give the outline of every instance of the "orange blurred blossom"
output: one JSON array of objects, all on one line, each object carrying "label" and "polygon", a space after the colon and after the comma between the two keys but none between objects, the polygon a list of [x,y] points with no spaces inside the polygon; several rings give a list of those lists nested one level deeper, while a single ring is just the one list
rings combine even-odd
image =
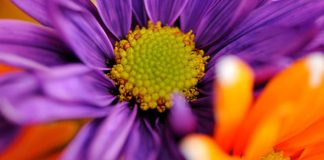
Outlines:
[{"label": "orange blurred blossom", "polygon": [[315,160],[324,159],[324,61],[324,55],[321,53],[314,53],[307,57],[297,61],[272,79],[257,98],[253,98],[253,73],[247,65],[237,58],[232,56],[223,58],[217,66],[216,74],[214,111],[217,123],[215,127],[215,133],[213,137],[197,134],[190,135],[183,140],[181,145],[181,149],[186,158],[192,160],[215,160],[219,159],[224,160],[287,160],[291,159],[306,160]]}]

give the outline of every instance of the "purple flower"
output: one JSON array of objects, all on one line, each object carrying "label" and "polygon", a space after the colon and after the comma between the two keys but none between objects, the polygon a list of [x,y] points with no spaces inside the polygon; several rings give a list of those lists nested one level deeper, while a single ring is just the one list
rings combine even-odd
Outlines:
[{"label": "purple flower", "polygon": [[[20,8],[39,21],[43,26],[12,20],[0,20],[0,62],[9,65],[21,68],[21,72],[11,73],[0,77],[0,113],[11,123],[20,125],[70,119],[91,119],[66,150],[63,159],[181,159],[176,144],[180,136],[192,132],[212,133],[214,125],[211,101],[212,95],[211,91],[214,75],[214,65],[220,56],[228,54],[238,55],[255,67],[258,83],[262,84],[273,74],[284,67],[292,60],[304,54],[309,50],[320,50],[323,45],[322,21],[320,17],[324,14],[324,0],[285,0],[277,1],[255,0],[204,0],[97,0],[97,8],[89,0],[31,0],[27,1],[13,0]],[[170,79],[154,79],[154,77],[170,77]],[[181,91],[172,95],[167,93],[176,90]],[[204,65],[209,55],[208,64]],[[146,73],[149,78],[143,78]],[[189,76],[186,80],[180,78]],[[138,57],[128,56],[133,54]],[[177,82],[174,86],[171,82]],[[205,55],[200,54],[204,51]]]}]

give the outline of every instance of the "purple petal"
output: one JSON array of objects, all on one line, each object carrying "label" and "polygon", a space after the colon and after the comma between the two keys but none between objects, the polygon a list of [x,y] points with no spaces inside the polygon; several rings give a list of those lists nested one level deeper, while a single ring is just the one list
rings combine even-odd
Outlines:
[{"label": "purple petal", "polygon": [[72,0],[75,2],[81,5],[89,11],[98,19],[100,19],[100,17],[98,11],[96,7],[92,1],[93,0]]},{"label": "purple petal", "polygon": [[150,124],[147,120],[139,119],[137,120],[136,120],[127,141],[124,151],[125,159],[142,160],[144,159],[149,160],[156,160],[160,149],[161,142],[160,138],[158,134],[155,130],[153,130]]},{"label": "purple petal", "polygon": [[99,23],[106,33],[108,37],[112,44],[114,44],[117,39],[106,27],[101,17],[97,8],[97,7],[93,4],[97,2],[91,2],[94,0],[72,0],[78,4],[82,5],[82,7],[90,12],[91,12],[91,13],[96,19]]},{"label": "purple petal", "polygon": [[200,98],[195,101],[191,102],[192,110],[193,114],[194,113],[197,118],[197,131],[201,133],[208,134],[212,134],[214,131],[214,124],[215,124],[214,120],[214,116],[212,96],[210,96],[206,97]]},{"label": "purple petal", "polygon": [[70,101],[104,107],[106,107],[117,98],[108,91],[114,89],[114,84],[110,81],[103,75],[99,72],[94,71],[82,65],[68,65],[65,66],[54,68],[50,72],[46,73],[41,73],[40,75],[43,87],[43,91],[50,96],[57,99],[64,101]]},{"label": "purple petal", "polygon": [[288,58],[284,57],[282,57],[276,61],[273,61],[268,64],[261,65],[261,66],[258,64],[254,64],[252,63],[251,65],[254,69],[255,80],[254,80],[256,84],[258,84],[266,82],[270,79],[276,74],[280,71],[289,66],[293,61]]},{"label": "purple petal", "polygon": [[219,57],[227,54],[231,54],[239,56],[248,62],[253,63],[269,63],[277,60],[281,57],[297,53],[311,41],[314,37],[318,31],[317,27],[308,25],[287,27],[283,26],[270,26],[261,28],[243,36],[239,39],[229,45],[221,51],[208,62],[207,68],[212,68]]},{"label": "purple petal", "polygon": [[175,22],[182,12],[187,4],[188,0],[144,0],[145,2],[146,12],[147,10],[148,15],[153,22],[156,23],[157,21],[161,21],[163,25],[167,25],[172,26],[174,22]]},{"label": "purple petal", "polygon": [[4,64],[10,66],[11,66],[28,70],[34,70],[45,71],[49,70],[49,68],[43,65],[26,58],[19,56],[7,53],[4,53],[0,52],[0,64]]},{"label": "purple petal", "polygon": [[259,0],[257,8],[258,7],[260,7],[266,4],[270,1],[272,0]]},{"label": "purple petal", "polygon": [[49,26],[51,25],[51,22],[48,16],[46,9],[46,0],[11,0],[12,2],[22,10],[38,21],[44,25]]},{"label": "purple petal", "polygon": [[310,50],[311,51],[315,49],[316,50],[320,50],[324,51],[324,30],[322,30],[313,40],[307,47],[306,50]]},{"label": "purple petal", "polygon": [[4,115],[7,119],[15,123],[20,124],[47,122],[58,120],[69,119],[83,118],[100,117],[107,115],[110,111],[111,107],[100,108],[95,106],[83,103],[78,103],[70,101],[65,101],[54,99],[50,97],[43,95],[40,87],[39,80],[36,76],[28,72],[20,72],[18,73],[6,74],[6,76],[0,76],[0,91],[1,89],[0,98],[0,113]]},{"label": "purple petal", "polygon": [[81,60],[85,63],[91,67],[102,69],[107,69],[107,63],[112,63],[113,57],[114,57],[112,45],[105,32],[96,19],[90,12],[81,6],[71,1],[59,0],[54,1],[48,1],[51,3],[50,8],[50,16],[53,20],[53,24],[60,32],[67,42],[76,53]]},{"label": "purple petal", "polygon": [[214,78],[210,81],[199,84],[199,92],[201,96],[208,96],[212,95],[213,91],[213,84],[214,84],[213,82]]},{"label": "purple petal", "polygon": [[19,130],[19,126],[18,126],[11,124],[8,122],[0,115],[0,156],[3,150],[4,151],[6,148],[14,139]]},{"label": "purple petal", "polygon": [[266,4],[253,11],[245,20],[241,25],[234,30],[229,36],[220,43],[216,44],[215,48],[218,50],[222,48],[228,44],[253,31],[259,29],[257,28],[263,27],[269,25],[275,25],[294,26],[302,24],[312,23],[318,18],[324,14],[324,0],[281,0],[279,1],[270,1]]},{"label": "purple petal", "polygon": [[204,77],[201,79],[200,84],[204,84],[203,85],[205,84],[213,81],[215,77],[215,72],[213,68],[209,68],[205,73]]},{"label": "purple petal", "polygon": [[161,138],[161,148],[159,153],[158,160],[185,160],[180,152],[177,142],[177,138],[172,132],[169,127],[169,124],[165,122],[160,119],[158,119],[158,121],[156,123],[156,128],[158,129],[159,135]]},{"label": "purple petal", "polygon": [[324,51],[324,16],[323,16],[317,20],[316,23],[319,27],[320,29],[320,33],[317,34],[317,35],[312,41],[306,48],[306,52],[311,52],[315,50],[319,50]]},{"label": "purple petal", "polygon": [[86,151],[88,150],[90,142],[91,142],[94,137],[94,135],[96,132],[101,123],[97,120],[95,120],[85,125],[79,132],[74,140],[72,141],[64,152],[63,155],[62,160],[81,160],[86,159],[88,151],[87,153]]},{"label": "purple petal", "polygon": [[145,7],[144,0],[132,0],[132,5],[133,13],[136,19],[140,26],[145,26],[147,25],[148,19]]},{"label": "purple petal", "polygon": [[218,2],[219,1],[211,0],[206,0],[202,1],[196,0],[190,0],[184,9],[181,15],[180,19],[181,27],[182,31],[187,32],[191,31],[192,29],[195,34],[197,31],[197,29],[201,21],[205,15],[209,13],[208,11],[215,7],[215,6]]},{"label": "purple petal", "polygon": [[213,83],[215,79],[215,69],[213,68],[216,66],[212,66],[214,67],[209,68],[205,71],[205,74],[198,84],[198,86],[197,84],[199,90],[200,96],[208,96],[212,95],[213,91],[213,84],[215,83]]},{"label": "purple petal", "polygon": [[27,72],[15,72],[13,73],[8,73],[4,75],[0,76],[0,90],[1,90],[0,94],[0,98],[1,100],[12,101],[16,103],[18,102],[16,101],[30,95],[32,93],[34,93],[38,91],[38,82],[36,78],[29,73]]},{"label": "purple petal", "polygon": [[23,99],[12,101],[8,101],[5,99],[0,97],[0,104],[1,106],[0,111],[6,118],[15,123],[20,124],[40,123],[44,123],[51,122],[59,120],[76,119],[82,119],[89,118],[102,117],[106,116],[109,112],[109,108],[99,108],[85,104],[78,104],[66,102],[62,102],[52,99],[48,97],[38,96],[30,96]]},{"label": "purple petal", "polygon": [[5,55],[0,56],[0,64],[3,63],[9,65],[23,68],[32,71],[38,71],[37,76],[42,83],[38,85],[42,85],[42,90],[49,96],[53,98],[59,99],[63,101],[70,101],[82,103],[87,103],[93,105],[105,107],[117,98],[111,93],[116,89],[114,83],[109,79],[100,71],[94,71],[87,67],[83,65],[77,64],[66,65],[58,67],[52,68],[48,68],[27,59],[13,55]]},{"label": "purple petal", "polygon": [[121,151],[124,146],[132,128],[137,114],[137,108],[136,106],[132,109],[129,108],[128,103],[121,103],[117,106],[115,106],[112,112],[109,116],[103,123],[98,130],[90,147],[89,154],[89,159],[117,159]]},{"label": "purple petal", "polygon": [[[11,0],[15,5],[35,19],[44,25],[49,26],[51,26],[52,25],[51,20],[48,15],[48,8],[46,0]],[[88,0],[72,0],[78,3],[80,3],[94,13],[96,12],[96,9],[94,5]]]},{"label": "purple petal", "polygon": [[131,0],[97,0],[98,8],[99,8],[99,12],[104,22],[108,28],[116,37],[120,39],[125,38],[125,37],[130,30],[131,29],[132,15],[132,4]]},{"label": "purple petal", "polygon": [[69,61],[70,54],[68,53],[69,51],[62,42],[53,31],[47,28],[35,25],[31,23],[19,21],[9,20],[0,20],[0,52],[6,52],[11,53],[30,59],[43,64],[49,66],[60,64]]},{"label": "purple petal", "polygon": [[186,100],[182,95],[178,94],[174,94],[172,98],[173,104],[168,118],[170,125],[170,126],[175,133],[179,135],[185,135],[190,133],[194,131],[196,127],[196,119],[189,105]]},{"label": "purple petal", "polygon": [[[246,0],[216,1],[210,2],[212,1],[207,1],[203,3],[201,7],[198,7],[202,2],[198,0],[193,0],[187,5],[186,9],[181,18],[182,27],[188,29],[192,28],[196,35],[195,39],[198,47],[204,47],[208,46],[222,38],[226,34],[237,24],[245,18],[252,9],[254,9],[258,2],[258,0]],[[196,11],[199,13],[196,15]],[[182,18],[185,17],[183,20]]]}]

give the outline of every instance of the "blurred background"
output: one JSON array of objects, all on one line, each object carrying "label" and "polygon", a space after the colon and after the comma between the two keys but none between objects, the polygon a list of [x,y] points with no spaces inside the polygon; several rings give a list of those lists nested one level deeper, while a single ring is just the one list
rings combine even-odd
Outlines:
[{"label": "blurred background", "polygon": [[36,23],[37,22],[23,12],[18,9],[17,7],[12,4],[10,0],[1,0],[0,5],[0,18],[3,19],[9,19],[7,18],[14,19],[19,19],[34,22]]}]

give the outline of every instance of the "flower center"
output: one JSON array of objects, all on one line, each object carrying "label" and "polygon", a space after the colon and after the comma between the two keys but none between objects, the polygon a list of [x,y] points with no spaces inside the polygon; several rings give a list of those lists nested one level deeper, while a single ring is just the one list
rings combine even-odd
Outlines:
[{"label": "flower center", "polygon": [[128,101],[134,99],[139,105],[142,110],[155,109],[163,113],[166,109],[171,107],[171,95],[175,92],[182,92],[189,101],[194,100],[199,93],[196,87],[197,83],[204,75],[205,67],[208,57],[203,57],[204,51],[195,48],[194,37],[193,32],[184,33],[177,27],[162,26],[159,21],[155,26],[150,21],[147,27],[140,28],[138,27],[133,31],[129,32],[126,39],[120,41],[115,44],[115,59],[116,63],[108,75],[112,78],[119,87],[119,99]]},{"label": "flower center", "polygon": [[290,160],[290,159],[289,157],[285,157],[282,152],[275,152],[273,151],[271,152],[265,156],[260,159],[265,160]]}]

